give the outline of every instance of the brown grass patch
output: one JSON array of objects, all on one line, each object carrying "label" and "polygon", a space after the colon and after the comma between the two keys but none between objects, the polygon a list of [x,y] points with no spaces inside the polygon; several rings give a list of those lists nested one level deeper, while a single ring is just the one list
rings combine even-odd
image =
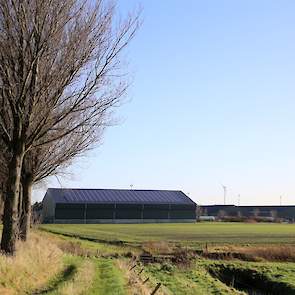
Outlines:
[{"label": "brown grass patch", "polygon": [[[140,272],[137,267],[130,270],[132,264],[128,264],[127,261],[123,260],[119,260],[115,262],[117,263],[119,270],[120,268],[125,277],[127,282],[127,287],[129,291],[130,294],[143,295],[150,295],[153,290],[148,282],[144,284],[143,283],[148,277],[144,272],[138,273]],[[165,295],[164,294],[160,289],[158,293],[156,294],[163,295]]]},{"label": "brown grass patch", "polygon": [[[225,246],[214,250],[220,253],[232,253],[239,254],[243,255],[248,258],[249,261],[263,261],[286,262],[295,262],[295,245],[256,245],[254,246],[250,245],[248,246]],[[209,255],[212,250],[210,248]]]},{"label": "brown grass patch", "polygon": [[142,248],[145,251],[154,255],[159,254],[167,254],[172,253],[174,249],[174,245],[168,243],[164,241],[148,241],[143,243]]},{"label": "brown grass patch", "polygon": [[94,256],[98,256],[98,252],[94,250],[90,249],[83,248],[80,242],[66,241],[59,241],[57,244],[58,246],[63,252],[71,254],[76,256],[89,257]]},{"label": "brown grass patch", "polygon": [[249,247],[241,249],[240,252],[245,254],[264,259],[264,260],[273,261],[291,262],[295,262],[295,247],[293,246],[287,246],[282,245],[278,246],[264,246]]},{"label": "brown grass patch", "polygon": [[43,285],[62,268],[62,251],[57,246],[45,239],[37,236],[36,234],[32,233],[29,240],[26,243],[18,242],[17,247],[17,253],[15,257],[7,257],[3,255],[0,255],[0,294],[23,294],[32,290],[39,288]]}]

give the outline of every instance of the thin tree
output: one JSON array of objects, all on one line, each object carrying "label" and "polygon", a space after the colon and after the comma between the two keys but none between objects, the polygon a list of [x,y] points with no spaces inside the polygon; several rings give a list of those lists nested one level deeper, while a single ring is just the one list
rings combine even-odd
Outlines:
[{"label": "thin tree", "polygon": [[[65,174],[66,169],[70,166],[75,158],[84,154],[98,145],[101,141],[104,129],[112,123],[108,117],[101,117],[100,124],[97,122],[96,128],[92,128],[83,132],[75,132],[67,136],[56,142],[44,146],[29,150],[25,155],[22,168],[20,190],[18,206],[18,225],[19,227],[18,232],[20,239],[25,241],[27,238],[30,225],[31,215],[31,197],[33,184],[40,182],[50,176],[57,175],[61,175]],[[5,183],[5,177],[7,174],[7,165],[8,161],[6,152],[2,151],[0,155],[0,178],[1,182]],[[3,202],[2,198],[3,194],[3,188],[0,186],[0,216],[2,216]]]},{"label": "thin tree", "polygon": [[31,201],[32,187],[33,185],[45,180],[49,176],[65,174],[66,169],[71,165],[74,159],[85,154],[87,152],[97,146],[100,142],[104,130],[108,123],[108,118],[101,118],[101,122],[95,126],[95,129],[89,130],[86,132],[76,132],[59,140],[53,144],[33,149],[26,153],[23,163],[21,177],[22,196],[21,200],[21,211],[19,214],[19,238],[24,241],[27,240],[30,225],[31,215]]},{"label": "thin tree", "polygon": [[0,132],[2,143],[5,147],[9,156],[7,179],[5,185],[6,189],[1,250],[5,253],[11,255],[15,253],[15,244],[17,236],[18,222],[18,207],[22,168],[25,155],[31,150],[54,143],[75,132],[83,132],[95,127],[102,117],[116,106],[126,91],[128,84],[122,70],[122,58],[120,53],[129,43],[138,28],[138,14],[116,24],[116,7],[113,2],[100,0],[93,1],[87,0],[52,0],[48,1],[30,0],[0,0]]}]

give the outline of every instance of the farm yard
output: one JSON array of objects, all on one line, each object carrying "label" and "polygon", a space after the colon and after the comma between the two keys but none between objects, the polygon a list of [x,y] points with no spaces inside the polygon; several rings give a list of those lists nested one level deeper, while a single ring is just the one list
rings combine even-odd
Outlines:
[{"label": "farm yard", "polygon": [[[295,226],[291,224],[265,224],[219,223],[198,223],[196,224],[179,224],[109,225],[105,224],[95,225],[41,225],[32,231],[30,243],[25,247],[21,242],[17,247],[23,247],[24,256],[17,256],[13,258],[0,257],[0,294],[99,294],[103,295],[112,294],[126,295],[143,294],[167,295],[174,294],[295,294]],[[15,260],[14,263],[7,263],[7,259]],[[15,280],[16,273],[22,274]],[[265,292],[266,285],[269,291]]]}]

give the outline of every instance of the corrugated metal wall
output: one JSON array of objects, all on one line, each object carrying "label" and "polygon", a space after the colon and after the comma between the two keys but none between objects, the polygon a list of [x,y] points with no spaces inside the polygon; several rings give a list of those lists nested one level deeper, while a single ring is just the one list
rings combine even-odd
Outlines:
[{"label": "corrugated metal wall", "polygon": [[85,218],[84,213],[85,212],[84,208],[84,204],[56,204],[55,213],[55,219],[83,219]]},{"label": "corrugated metal wall", "polygon": [[128,219],[196,219],[195,205],[172,205],[150,204],[146,205],[136,204],[70,204],[56,204],[55,215],[55,219]]}]

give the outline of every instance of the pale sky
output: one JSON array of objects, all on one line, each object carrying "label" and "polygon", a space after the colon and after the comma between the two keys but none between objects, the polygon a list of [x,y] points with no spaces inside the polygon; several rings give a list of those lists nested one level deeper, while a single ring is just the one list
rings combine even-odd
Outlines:
[{"label": "pale sky", "polygon": [[[85,159],[79,159],[70,169],[74,176],[69,179],[53,179],[47,182],[47,187],[118,188],[129,188],[132,183],[134,189],[174,189],[183,191],[199,204],[218,204],[223,202],[222,183],[228,187],[227,204],[237,204],[239,193],[241,205],[252,204],[279,204],[281,194],[283,204],[295,204],[295,24],[294,19],[295,1],[247,0],[141,0],[120,0],[122,14],[140,4],[143,8],[143,25],[128,50],[129,70],[133,78],[127,102],[117,110],[116,115],[120,122],[118,126],[109,128],[105,133],[103,145]],[[41,200],[46,190],[45,186],[34,191],[34,200]]]}]

